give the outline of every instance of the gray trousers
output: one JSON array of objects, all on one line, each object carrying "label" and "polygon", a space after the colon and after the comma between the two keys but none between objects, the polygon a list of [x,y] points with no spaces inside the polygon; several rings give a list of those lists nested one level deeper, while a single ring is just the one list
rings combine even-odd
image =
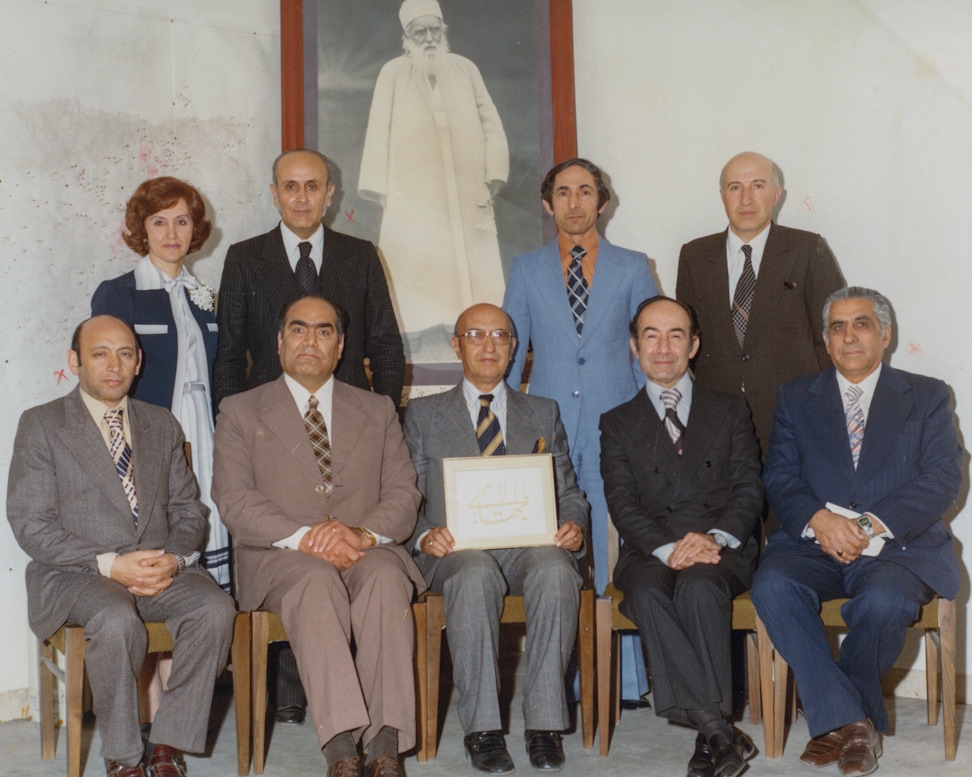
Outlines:
[{"label": "gray trousers", "polygon": [[415,558],[431,589],[444,594],[447,635],[454,668],[454,682],[459,692],[458,711],[464,733],[500,729],[498,649],[500,618],[506,593],[525,596],[527,668],[523,693],[523,710],[526,729],[564,730],[569,725],[564,676],[575,643],[581,579],[572,553],[551,546],[489,551],[459,550],[439,560],[418,552]]},{"label": "gray trousers", "polygon": [[93,706],[102,742],[101,757],[128,765],[137,765],[143,754],[138,711],[137,682],[147,647],[146,621],[164,621],[173,639],[172,671],[151,730],[150,741],[190,752],[203,752],[216,676],[226,664],[236,611],[233,601],[206,573],[189,571],[177,575],[169,588],[154,597],[135,597],[117,582],[102,576],[94,577],[77,598],[67,620],[82,626],[88,643],[85,662],[92,693]]}]

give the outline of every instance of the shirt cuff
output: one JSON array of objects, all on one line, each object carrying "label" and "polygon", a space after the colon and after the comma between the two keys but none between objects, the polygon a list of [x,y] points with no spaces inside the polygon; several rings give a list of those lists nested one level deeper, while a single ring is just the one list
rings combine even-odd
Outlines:
[{"label": "shirt cuff", "polygon": [[300,528],[288,537],[272,543],[274,547],[286,549],[298,550],[300,543],[305,535],[312,529],[308,525]]},{"label": "shirt cuff", "polygon": [[885,528],[885,532],[877,533],[876,536],[881,537],[893,539],[894,535],[888,526],[877,516],[871,512],[865,512],[864,514],[869,516],[872,520],[876,520],[880,522]]},{"label": "shirt cuff", "polygon": [[673,542],[661,546],[655,549],[651,554],[654,556],[667,566],[669,558],[674,549],[675,543]]},{"label": "shirt cuff", "polygon": [[429,529],[421,533],[417,538],[415,542],[414,547],[419,549],[420,551],[424,553],[422,550],[422,542],[425,537],[430,533],[431,529]]},{"label": "shirt cuff", "polygon": [[718,529],[712,529],[707,533],[711,535],[719,535],[726,539],[729,548],[734,550],[739,548],[741,544],[740,540],[728,533]]},{"label": "shirt cuff", "polygon": [[394,540],[379,534],[371,530],[366,527],[361,527],[367,529],[376,539],[378,545],[389,544],[394,543]]},{"label": "shirt cuff", "polygon": [[111,568],[115,559],[119,554],[115,552],[106,552],[101,554],[97,554],[96,557],[99,573],[103,576],[110,578],[111,576]]}]

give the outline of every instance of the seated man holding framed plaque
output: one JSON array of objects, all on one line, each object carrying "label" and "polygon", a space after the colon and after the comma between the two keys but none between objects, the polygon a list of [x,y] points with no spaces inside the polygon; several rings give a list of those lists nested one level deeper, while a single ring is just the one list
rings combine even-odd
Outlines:
[{"label": "seated man holding framed plaque", "polygon": [[[498,633],[505,594],[523,595],[526,615],[526,670],[523,706],[527,752],[535,769],[558,770],[565,764],[560,734],[569,724],[563,677],[574,645],[581,581],[576,561],[583,553],[589,507],[575,480],[557,405],[553,400],[521,394],[503,381],[515,344],[512,322],[502,309],[482,303],[461,313],[451,343],[463,366],[464,380],[448,392],[409,401],[405,417],[405,434],[424,501],[411,543],[413,556],[432,590],[443,593],[460,719],[473,768],[491,774],[510,774],[515,768],[503,740],[499,704]],[[545,495],[556,514],[556,531],[551,530],[542,546],[521,525]],[[525,456],[547,451],[546,468],[557,482],[555,491],[542,485],[544,467],[518,466]],[[463,459],[449,462],[449,492],[463,491],[453,502],[448,526],[444,459]],[[469,528],[470,512],[495,530],[495,543],[485,542],[483,525]],[[464,477],[494,487],[473,493],[461,486]],[[511,467],[497,468],[497,456],[509,456]],[[455,533],[468,533],[471,540],[457,544]],[[469,459],[490,457],[478,470]],[[517,516],[502,515],[501,503]]]}]

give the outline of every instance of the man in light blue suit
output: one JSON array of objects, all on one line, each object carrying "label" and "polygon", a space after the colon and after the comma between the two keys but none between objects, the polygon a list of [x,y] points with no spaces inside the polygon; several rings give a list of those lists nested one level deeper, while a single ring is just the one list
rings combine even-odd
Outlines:
[{"label": "man in light blue suit", "polygon": [[[503,306],[513,321],[519,343],[507,382],[516,389],[521,384],[528,344],[532,344],[533,360],[529,393],[557,400],[578,482],[591,505],[592,533],[597,589],[602,592],[607,582],[607,509],[600,469],[599,416],[633,397],[646,379],[627,349],[628,325],[642,300],[659,294],[650,272],[646,255],[614,246],[596,232],[596,222],[611,197],[598,168],[586,159],[570,159],[555,166],[547,175],[540,189],[544,208],[553,218],[558,230],[557,239],[539,249],[514,257]],[[569,292],[572,285],[581,287],[580,296],[586,296],[583,311],[578,312]]]},{"label": "man in light blue suit", "polygon": [[[557,239],[537,250],[514,257],[503,305],[513,321],[519,344],[507,382],[516,389],[521,386],[528,345],[532,345],[533,363],[529,383],[529,393],[557,400],[568,439],[571,459],[579,485],[591,505],[591,536],[597,591],[602,593],[608,581],[607,508],[600,468],[600,415],[632,398],[645,383],[645,376],[630,356],[628,325],[641,301],[659,294],[650,272],[646,255],[612,245],[596,231],[597,221],[611,196],[598,167],[586,159],[573,158],[560,163],[549,171],[540,187],[543,206],[558,227]],[[622,696],[625,701],[637,701],[647,688],[640,648],[636,637],[624,639]]]}]

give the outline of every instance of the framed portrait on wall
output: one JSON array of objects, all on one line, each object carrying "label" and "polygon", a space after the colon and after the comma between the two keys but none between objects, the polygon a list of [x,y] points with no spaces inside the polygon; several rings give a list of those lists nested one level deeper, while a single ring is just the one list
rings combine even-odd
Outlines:
[{"label": "framed portrait on wall", "polygon": [[[288,120],[294,125],[295,89],[287,94],[285,53],[298,39],[286,17],[286,5],[299,6],[302,121],[302,145],[317,148],[332,161],[336,192],[325,221],[333,229],[374,242],[380,251],[405,345],[411,384],[454,383],[458,364],[449,342],[458,313],[476,302],[501,303],[512,256],[538,247],[553,237],[553,226],[539,203],[540,181],[556,159],[575,154],[570,0],[492,0],[486,4],[462,0],[282,0],[285,145]],[[565,150],[558,135],[572,137]]]}]

